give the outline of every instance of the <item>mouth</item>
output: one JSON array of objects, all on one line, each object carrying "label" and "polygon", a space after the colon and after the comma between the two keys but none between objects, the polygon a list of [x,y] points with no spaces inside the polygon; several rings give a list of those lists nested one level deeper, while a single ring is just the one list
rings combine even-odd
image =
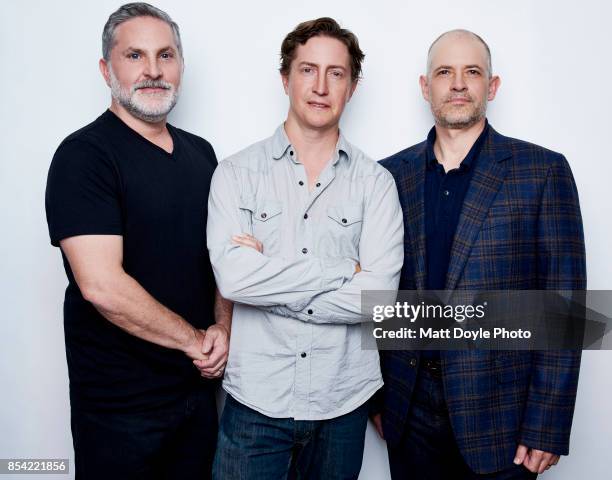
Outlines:
[{"label": "mouth", "polygon": [[308,105],[316,109],[321,109],[321,110],[330,108],[331,107],[327,104],[319,102],[315,102],[311,101],[307,103],[309,104]]},{"label": "mouth", "polygon": [[455,105],[461,105],[466,104],[471,102],[471,100],[469,98],[465,97],[455,97],[450,99],[446,102]]},{"label": "mouth", "polygon": [[168,88],[164,87],[141,87],[136,89],[136,91],[141,92],[147,94],[152,94],[163,93],[169,90]]}]

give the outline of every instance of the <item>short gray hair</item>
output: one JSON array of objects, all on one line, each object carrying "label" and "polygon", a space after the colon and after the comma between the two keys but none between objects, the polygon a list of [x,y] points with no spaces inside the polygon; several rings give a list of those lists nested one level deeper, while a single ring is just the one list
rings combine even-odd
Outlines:
[{"label": "short gray hair", "polygon": [[434,40],[430,46],[428,51],[427,60],[427,76],[430,77],[431,75],[431,54],[432,50],[436,43],[444,37],[450,34],[466,35],[470,36],[480,42],[484,46],[486,54],[486,64],[487,71],[489,79],[492,75],[492,67],[491,52],[489,47],[487,43],[478,35],[468,30],[462,29],[455,29],[443,33]]},{"label": "short gray hair", "polygon": [[114,39],[115,31],[118,26],[128,20],[139,17],[152,17],[163,21],[169,25],[173,32],[180,57],[183,57],[182,47],[179,28],[169,15],[160,9],[144,2],[136,2],[123,5],[110,15],[104,27],[102,35],[102,54],[105,61],[110,61],[110,54],[115,42]]}]

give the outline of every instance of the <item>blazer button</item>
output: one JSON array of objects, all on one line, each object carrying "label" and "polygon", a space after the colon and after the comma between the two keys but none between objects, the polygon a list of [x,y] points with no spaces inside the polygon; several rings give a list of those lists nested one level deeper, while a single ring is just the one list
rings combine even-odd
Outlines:
[{"label": "blazer button", "polygon": [[347,223],[347,219],[346,218],[342,218],[341,220],[343,224],[346,224]]},{"label": "blazer button", "polygon": [[412,358],[409,363],[411,367],[416,367],[417,365],[417,360],[414,358]]},{"label": "blazer button", "polygon": [[302,357],[300,358],[304,358],[308,355],[304,352],[302,352],[300,356]]},{"label": "blazer button", "polygon": [[266,213],[262,213],[261,216],[261,218],[265,219],[267,216],[267,214]]},{"label": "blazer button", "polygon": [[307,248],[303,248],[302,251],[303,254],[307,254],[308,252]]}]

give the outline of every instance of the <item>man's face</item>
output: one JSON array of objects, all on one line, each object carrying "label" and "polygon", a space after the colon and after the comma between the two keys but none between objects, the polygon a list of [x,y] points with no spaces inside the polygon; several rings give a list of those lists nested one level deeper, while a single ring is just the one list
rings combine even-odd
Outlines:
[{"label": "man's face", "polygon": [[347,46],[335,38],[323,36],[317,36],[309,39],[304,45],[300,45],[296,48],[295,57],[291,63],[289,75],[282,77],[284,88],[290,100],[290,109],[289,116],[294,118],[298,123],[307,128],[318,129],[324,129],[337,126],[345,106],[350,99],[358,83],[351,81],[350,57]]},{"label": "man's face", "polygon": [[110,55],[110,62],[100,61],[100,67],[114,99],[135,117],[148,122],[158,122],[164,120],[177,102],[183,65],[171,26],[154,17],[136,17],[121,24],[116,28],[114,38],[115,42]]},{"label": "man's face", "polygon": [[421,76],[420,81],[423,96],[429,102],[437,125],[451,129],[463,129],[471,127],[484,118],[486,114],[487,102],[494,99],[499,83],[499,77],[489,77],[486,51],[484,45],[472,36],[465,34],[449,34],[438,41],[432,48],[428,76]]}]

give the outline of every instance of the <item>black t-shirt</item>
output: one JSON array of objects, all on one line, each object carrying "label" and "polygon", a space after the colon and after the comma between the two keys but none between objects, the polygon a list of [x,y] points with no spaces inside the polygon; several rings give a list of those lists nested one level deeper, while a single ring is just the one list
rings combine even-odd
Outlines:
[{"label": "black t-shirt", "polygon": [[[66,138],[55,153],[49,172],[46,194],[46,210],[51,242],[56,247],[63,238],[88,234],[123,236],[123,266],[125,271],[159,302],[184,318],[196,328],[206,328],[214,322],[213,313],[215,283],[207,252],[205,235],[209,186],[217,161],[211,145],[203,139],[168,125],[174,146],[173,153],[169,154],[131,129],[114,114],[108,110],[94,122]],[[159,346],[130,335],[108,321],[82,296],[66,258],[62,253],[69,284],[66,290],[64,306],[64,324],[72,407],[87,409],[124,409],[153,407],[176,399],[191,389],[206,383],[184,353]]]}]

